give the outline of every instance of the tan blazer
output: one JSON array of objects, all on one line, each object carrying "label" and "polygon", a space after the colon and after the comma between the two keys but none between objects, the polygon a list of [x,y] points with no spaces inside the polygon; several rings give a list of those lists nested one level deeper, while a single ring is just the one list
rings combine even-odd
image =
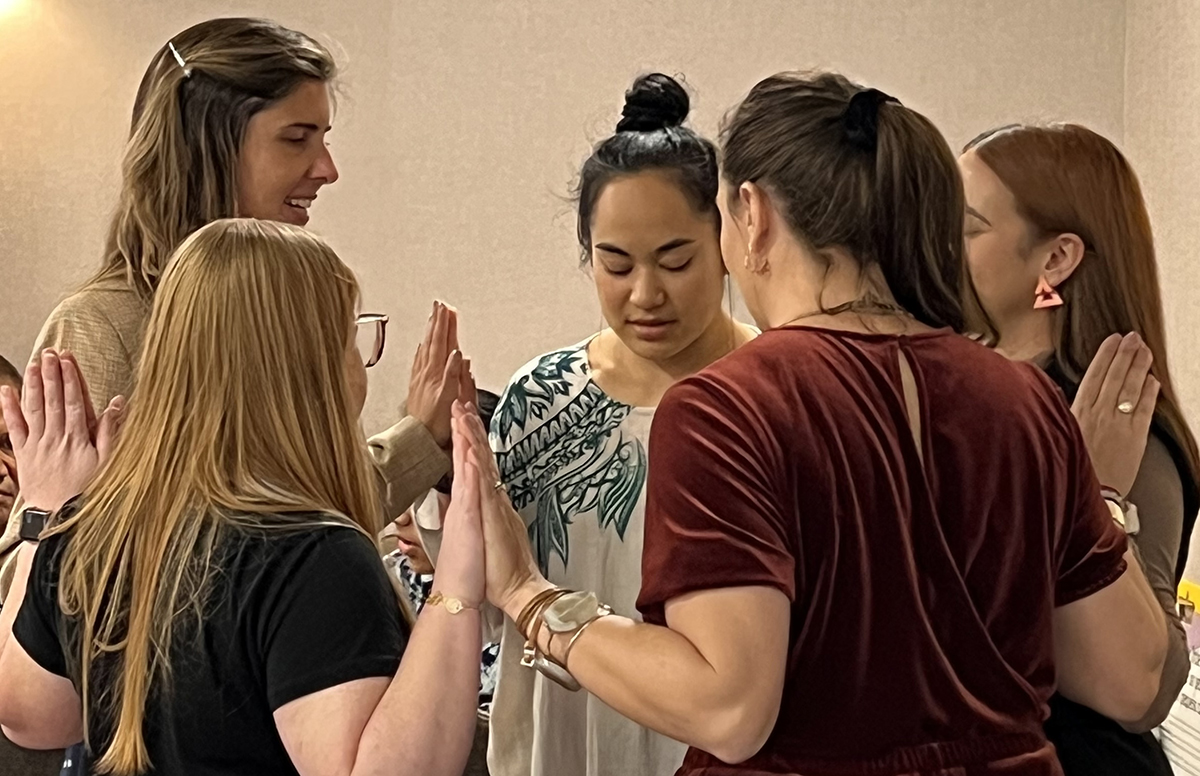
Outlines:
[{"label": "tan blazer", "polygon": [[[91,398],[98,414],[118,394],[128,396],[132,386],[151,305],[121,280],[99,281],[68,297],[53,311],[43,327],[34,350],[35,355],[48,347],[73,352],[88,384]],[[369,451],[375,467],[386,520],[394,519],[408,509],[419,495],[437,483],[450,469],[450,460],[422,423],[411,417],[405,417],[392,427],[368,440]],[[15,570],[13,550],[19,541],[19,516],[22,505],[18,498],[0,538],[0,602],[6,596]]]}]

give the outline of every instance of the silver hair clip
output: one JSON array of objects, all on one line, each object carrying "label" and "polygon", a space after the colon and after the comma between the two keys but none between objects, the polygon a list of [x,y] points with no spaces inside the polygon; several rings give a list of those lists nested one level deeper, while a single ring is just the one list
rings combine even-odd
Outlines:
[{"label": "silver hair clip", "polygon": [[171,52],[184,73],[184,77],[190,77],[192,71],[171,41],[169,41],[168,46]]}]

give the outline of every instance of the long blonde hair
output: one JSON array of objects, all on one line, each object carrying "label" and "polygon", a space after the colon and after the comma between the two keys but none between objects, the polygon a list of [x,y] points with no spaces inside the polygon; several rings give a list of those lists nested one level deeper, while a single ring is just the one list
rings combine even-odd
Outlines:
[{"label": "long blonde hair", "polygon": [[202,616],[216,548],[235,531],[338,525],[355,528],[374,538],[382,528],[378,496],[348,386],[345,360],[359,291],[353,275],[325,243],[301,229],[269,222],[234,219],[212,222],[189,237],[173,256],[156,295],[126,423],[114,452],[84,494],[79,511],[55,530],[71,534],[62,559],[58,596],[63,616],[78,623],[78,642],[69,652],[82,699],[85,734],[98,718],[112,723],[112,738],[95,767],[100,773],[137,774],[151,767],[143,735],[146,702],[154,683],[168,678],[173,633],[181,618]]},{"label": "long blonde hair", "polygon": [[176,35],[159,49],[142,78],[134,105],[130,134],[122,165],[122,185],[118,206],[110,224],[102,267],[90,282],[121,279],[145,298],[152,296],[160,274],[171,254],[188,235],[210,221],[236,216],[238,156],[247,125],[255,114],[290,94],[298,86],[309,80],[330,81],[337,72],[331,53],[313,38],[266,19],[222,18],[202,22]]}]

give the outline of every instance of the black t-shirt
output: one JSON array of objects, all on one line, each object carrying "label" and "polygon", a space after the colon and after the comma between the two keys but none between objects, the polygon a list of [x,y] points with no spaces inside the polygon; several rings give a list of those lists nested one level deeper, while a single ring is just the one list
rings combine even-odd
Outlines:
[{"label": "black t-shirt", "polygon": [[[154,774],[256,774],[297,774],[277,732],[272,713],[281,706],[312,693],[358,679],[393,676],[397,670],[409,634],[385,570],[371,540],[351,528],[321,527],[300,530],[228,531],[220,542],[209,594],[200,625],[187,616],[178,620],[171,656],[170,685],[154,687],[147,705],[144,732]],[[56,602],[61,553],[70,539],[70,534],[47,538],[38,549],[29,586],[14,627],[13,636],[39,665],[58,676],[71,677],[77,656],[67,657],[68,645],[78,643],[76,623],[63,618]],[[90,736],[97,753],[110,741],[113,720],[100,718],[92,721]],[[107,673],[102,665],[93,668],[100,677]]]}]

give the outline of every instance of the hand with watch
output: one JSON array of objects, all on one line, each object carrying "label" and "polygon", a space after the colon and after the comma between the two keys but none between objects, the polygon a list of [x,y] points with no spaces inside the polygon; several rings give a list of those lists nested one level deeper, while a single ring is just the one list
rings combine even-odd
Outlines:
[{"label": "hand with watch", "polygon": [[25,369],[23,396],[8,387],[0,388],[0,401],[21,475],[20,498],[26,506],[21,515],[20,535],[23,540],[36,541],[53,516],[70,500],[82,492],[113,448],[124,416],[124,400],[120,397],[113,398],[99,418],[95,417],[85,381],[73,356],[68,351],[61,354],[47,349]]}]

